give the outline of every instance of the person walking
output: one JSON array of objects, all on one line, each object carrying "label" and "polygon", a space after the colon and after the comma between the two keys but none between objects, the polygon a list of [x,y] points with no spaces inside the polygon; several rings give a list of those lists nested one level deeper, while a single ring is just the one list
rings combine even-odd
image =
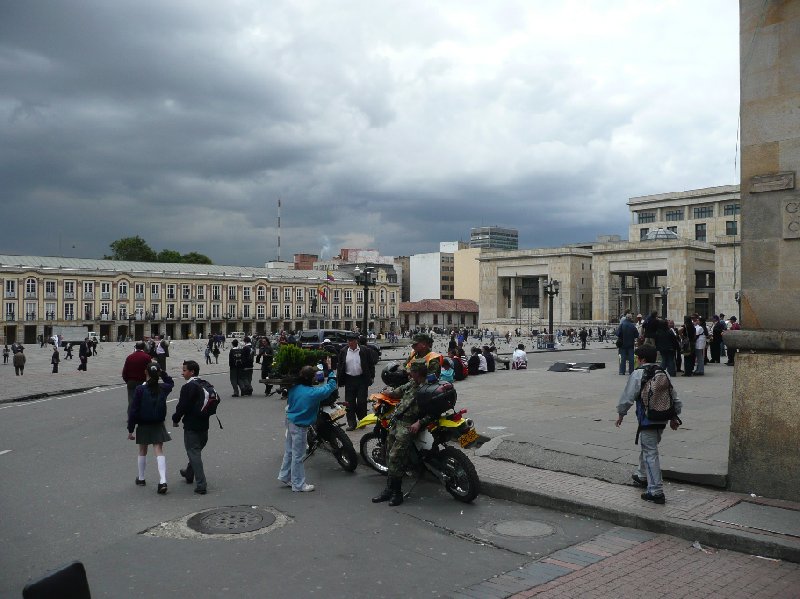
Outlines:
[{"label": "person walking", "polygon": [[215,364],[218,364],[218,357],[219,359],[220,351],[219,344],[215,342],[213,346],[212,353],[214,357],[215,361]]},{"label": "person walking", "polygon": [[581,342],[581,349],[585,351],[586,347],[587,341],[589,334],[586,329],[587,328],[581,328],[581,329],[578,335]]},{"label": "person walking", "polygon": [[60,361],[60,354],[57,348],[54,348],[51,357],[52,373],[58,373],[58,369]]},{"label": "person walking", "polygon": [[183,362],[182,375],[186,382],[181,389],[178,403],[175,412],[172,416],[173,426],[178,427],[182,419],[184,432],[184,444],[189,462],[184,470],[180,470],[180,474],[188,484],[195,483],[194,493],[202,495],[207,494],[207,485],[202,458],[202,452],[208,442],[209,420],[210,416],[201,412],[201,408],[205,398],[204,389],[197,381],[200,372],[198,362],[191,360]]},{"label": "person walking", "polygon": [[324,385],[314,386],[314,382],[318,369],[313,366],[304,366],[300,371],[298,384],[289,389],[287,399],[285,449],[277,479],[286,486],[290,486],[294,492],[314,492],[314,485],[306,483],[303,458],[306,454],[308,427],[316,421],[321,401],[335,392],[337,388],[336,371],[331,369],[331,360],[328,356],[325,360],[325,369],[327,373],[327,381]]},{"label": "person walking", "polygon": [[707,330],[705,324],[705,320],[695,314],[692,319],[696,336],[695,341],[695,369],[693,374],[696,376],[704,376],[705,355],[707,342]]},{"label": "person walking", "polygon": [[157,487],[157,494],[167,494],[166,463],[162,444],[171,440],[164,424],[167,412],[166,399],[174,387],[174,380],[154,362],[147,367],[147,380],[136,388],[133,401],[128,412],[128,440],[135,440],[138,446],[138,472],[135,484],[142,487],[146,484],[145,475],[148,446],[152,445],[156,456],[159,475],[159,483]]},{"label": "person walking", "polygon": [[[636,405],[636,414],[638,422],[637,439],[640,444],[639,466],[632,477],[635,484],[647,490],[640,496],[643,500],[661,504],[665,503],[658,448],[664,428],[668,422],[671,429],[676,431],[681,422],[678,416],[681,411],[681,402],[669,379],[669,375],[656,365],[657,351],[652,344],[644,344],[634,351],[641,365],[629,378],[617,405],[617,414],[616,427],[620,427],[624,418],[631,406]],[[642,396],[643,378],[654,379],[657,370],[663,372],[667,379],[675,414],[670,420],[648,420]]]},{"label": "person walking", "polygon": [[231,340],[231,348],[229,351],[229,378],[233,391],[232,397],[238,397],[245,394],[246,387],[246,383],[243,372],[244,368],[245,360],[243,349],[239,347],[239,343],[237,339]]},{"label": "person walking", "polygon": [[24,354],[24,349],[22,345],[19,345],[17,350],[13,356],[13,364],[15,371],[15,376],[22,376],[24,373],[24,369],[26,361],[26,357]]},{"label": "person walking", "polygon": [[4,344],[3,355],[3,365],[8,364],[9,354],[10,356],[10,351],[7,344],[5,346]]},{"label": "person walking", "polygon": [[77,370],[87,372],[88,359],[91,353],[90,344],[88,337],[79,345],[79,356],[80,364]]},{"label": "person walking", "polygon": [[166,360],[169,356],[169,344],[166,339],[162,336],[156,344],[155,351],[155,357],[158,363],[161,370],[166,370]]},{"label": "person walking", "polygon": [[242,353],[242,361],[243,365],[241,370],[242,392],[242,396],[251,396],[253,393],[252,380],[254,364],[254,349],[251,343],[251,339],[249,336],[245,336],[243,340]]},{"label": "person walking", "polygon": [[211,360],[211,354],[210,347],[206,346],[204,350],[205,363],[208,365],[212,363]]},{"label": "person walking", "polygon": [[151,357],[145,352],[146,346],[143,341],[139,341],[135,345],[133,353],[126,357],[123,367],[121,375],[127,387],[128,406],[128,410],[130,410],[136,388],[147,380],[147,369],[151,362]]},{"label": "person walking", "polygon": [[617,340],[616,344],[618,348],[619,358],[619,375],[626,375],[626,363],[627,365],[628,374],[632,374],[634,370],[634,349],[636,341],[639,336],[639,332],[630,318],[630,314],[626,314],[622,319],[616,331]]},{"label": "person walking", "polygon": [[337,376],[339,386],[344,386],[345,392],[347,427],[348,431],[354,430],[358,422],[367,415],[367,402],[368,390],[374,379],[377,360],[376,354],[367,346],[359,343],[358,334],[354,333],[347,333],[347,344],[339,352],[337,360]]}]

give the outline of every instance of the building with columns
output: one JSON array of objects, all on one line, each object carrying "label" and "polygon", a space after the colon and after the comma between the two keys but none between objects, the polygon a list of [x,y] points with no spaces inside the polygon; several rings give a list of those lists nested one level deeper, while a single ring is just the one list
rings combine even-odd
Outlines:
[{"label": "building with columns", "polygon": [[628,203],[632,219],[629,230],[632,241],[624,241],[614,236],[600,237],[597,242],[555,248],[509,251],[485,251],[476,258],[480,263],[480,326],[505,330],[519,327],[540,328],[549,319],[549,304],[542,288],[551,280],[560,281],[559,294],[553,298],[553,322],[566,326],[613,323],[627,310],[644,314],[655,310],[676,321],[694,312],[710,317],[714,313],[739,314],[740,262],[740,207],[738,186],[725,186],[631,198]]},{"label": "building with columns", "polygon": [[152,263],[36,256],[0,255],[0,277],[3,293],[3,342],[34,343],[39,335],[50,336],[55,326],[84,325],[108,339],[162,335],[177,339],[206,337],[210,334],[243,331],[248,335],[313,328],[359,329],[365,308],[369,317],[369,328],[379,334],[397,329],[400,299],[399,286],[392,266],[376,265],[374,281],[365,297],[364,288],[347,272],[327,273],[323,271],[222,265]]}]

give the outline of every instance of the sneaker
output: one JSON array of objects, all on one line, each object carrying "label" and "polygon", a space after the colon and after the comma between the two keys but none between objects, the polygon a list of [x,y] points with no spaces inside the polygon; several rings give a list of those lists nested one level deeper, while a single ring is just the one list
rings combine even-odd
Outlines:
[{"label": "sneaker", "polygon": [[633,474],[631,478],[632,478],[634,485],[643,488],[647,488],[648,483],[647,482],[646,478],[639,477],[638,475],[634,474]]},{"label": "sneaker", "polygon": [[157,493],[160,494],[166,494],[168,490],[167,484],[165,483],[159,483],[157,489]]},{"label": "sneaker", "polygon": [[650,501],[659,504],[665,504],[665,497],[662,492],[662,494],[653,495],[648,492],[644,492],[646,493],[641,494],[641,498],[646,501]]},{"label": "sneaker", "polygon": [[314,485],[310,484],[305,484],[305,483],[299,488],[293,488],[294,493],[295,492],[311,492],[315,490],[315,489]]},{"label": "sneaker", "polygon": [[138,486],[144,486],[146,485],[146,481],[143,479],[139,479],[138,476],[135,480],[135,484]]}]

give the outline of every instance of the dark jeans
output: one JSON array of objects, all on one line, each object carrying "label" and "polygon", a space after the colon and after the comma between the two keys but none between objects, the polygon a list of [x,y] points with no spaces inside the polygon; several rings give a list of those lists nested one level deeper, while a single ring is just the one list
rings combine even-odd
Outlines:
[{"label": "dark jeans", "polygon": [[80,362],[80,366],[79,364],[78,370],[87,371],[88,357],[84,356],[80,357],[79,356]]},{"label": "dark jeans", "polygon": [[694,370],[695,364],[695,353],[688,355],[684,355],[684,376],[691,376]]},{"label": "dark jeans", "polygon": [[732,348],[727,348],[727,363],[732,364],[736,363],[735,362],[736,349]]},{"label": "dark jeans", "polygon": [[628,364],[628,374],[632,374],[635,368],[634,361],[634,347],[626,348],[623,347],[618,349],[619,355],[619,374],[625,374],[626,364]]},{"label": "dark jeans", "polygon": [[675,356],[673,351],[671,350],[661,354],[661,358],[660,365],[670,376],[675,376],[676,374]]},{"label": "dark jeans", "polygon": [[721,356],[721,342],[712,341],[710,344],[711,362],[719,363]]},{"label": "dark jeans", "polygon": [[239,368],[231,368],[229,374],[230,382],[232,386],[234,395],[245,395],[247,391],[247,383],[245,378],[243,369]]},{"label": "dark jeans", "polygon": [[208,441],[208,431],[195,431],[184,429],[184,443],[189,462],[186,468],[186,478],[194,478],[198,490],[206,490],[207,486],[207,482],[205,477],[201,453]]},{"label": "dark jeans", "polygon": [[136,387],[145,382],[143,381],[128,381],[126,384],[127,388],[128,402],[128,409],[129,411],[133,400]]},{"label": "dark jeans", "polygon": [[367,415],[367,399],[369,382],[364,375],[355,376],[345,375],[345,400],[347,404],[347,416],[348,426],[354,426],[363,418]]}]

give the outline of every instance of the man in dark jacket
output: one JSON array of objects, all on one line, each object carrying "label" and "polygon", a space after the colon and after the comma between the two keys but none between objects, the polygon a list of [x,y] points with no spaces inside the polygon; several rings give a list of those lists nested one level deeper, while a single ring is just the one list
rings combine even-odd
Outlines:
[{"label": "man in dark jacket", "polygon": [[86,372],[87,370],[88,359],[91,354],[90,342],[88,337],[79,345],[79,356],[80,364],[77,370]]},{"label": "man in dark jacket", "polygon": [[350,332],[347,336],[347,345],[339,351],[337,362],[337,374],[338,386],[345,386],[345,399],[347,406],[347,430],[354,430],[358,421],[367,415],[367,398],[368,390],[374,379],[377,356],[368,346],[359,344],[358,335]]},{"label": "man in dark jacket", "polygon": [[247,384],[244,373],[247,357],[243,349],[239,347],[239,343],[237,339],[231,340],[231,348],[229,352],[229,379],[233,389],[232,397],[238,397],[241,395],[246,395],[247,388]]},{"label": "man in dark jacket", "polygon": [[670,329],[666,320],[657,317],[656,321],[657,325],[655,331],[654,337],[656,350],[661,357],[660,367],[667,371],[670,376],[676,376],[675,350],[677,345],[677,339]]},{"label": "man in dark jacket", "polygon": [[136,388],[147,380],[146,370],[151,361],[150,357],[145,351],[145,344],[142,340],[135,344],[135,351],[126,358],[122,371],[122,377],[127,386],[128,404],[129,411],[133,399]]},{"label": "man in dark jacket", "polygon": [[632,374],[634,370],[634,349],[636,340],[639,335],[637,328],[630,319],[630,315],[626,314],[622,319],[619,326],[616,331],[619,345],[619,375],[625,375],[626,363],[628,364],[628,374]]},{"label": "man in dark jacket", "polygon": [[188,464],[185,470],[180,470],[180,475],[190,484],[196,481],[195,493],[203,495],[207,494],[207,486],[201,454],[208,440],[209,417],[201,413],[200,409],[205,398],[203,387],[193,381],[199,376],[199,364],[195,361],[189,360],[183,362],[182,375],[186,382],[181,389],[178,403],[175,412],[172,416],[173,426],[178,427],[182,418],[184,426],[184,443],[188,458]]}]

